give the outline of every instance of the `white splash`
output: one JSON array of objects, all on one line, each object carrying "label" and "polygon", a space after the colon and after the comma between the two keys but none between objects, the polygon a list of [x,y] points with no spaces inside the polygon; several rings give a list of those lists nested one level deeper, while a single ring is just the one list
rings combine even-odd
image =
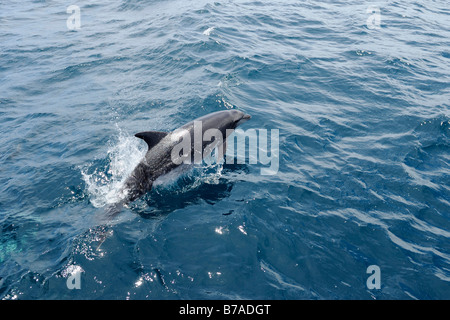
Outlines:
[{"label": "white splash", "polygon": [[88,173],[92,168],[92,164],[81,168],[82,177],[86,185],[87,192],[90,198],[92,205],[98,208],[106,205],[115,203],[123,199],[125,195],[122,189],[124,183],[138,163],[142,160],[146,152],[146,148],[133,136],[124,133],[123,131],[119,130],[119,135],[116,141],[111,143],[107,151],[109,166],[96,168],[93,173]]},{"label": "white splash", "polygon": [[69,277],[71,275],[77,274],[83,272],[85,272],[82,267],[79,267],[81,266],[70,264],[72,265],[69,265],[64,269],[61,271],[61,276],[65,278]]},{"label": "white splash", "polygon": [[210,27],[204,31],[203,34],[203,35],[210,36],[211,32],[214,31],[215,27]]}]

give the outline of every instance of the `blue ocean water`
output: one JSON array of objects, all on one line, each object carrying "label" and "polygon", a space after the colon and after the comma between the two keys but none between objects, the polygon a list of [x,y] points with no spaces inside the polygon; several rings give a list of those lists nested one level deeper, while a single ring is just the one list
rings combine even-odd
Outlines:
[{"label": "blue ocean water", "polygon": [[[0,2],[0,298],[5,299],[449,299],[450,295],[450,12],[447,1],[380,1],[372,3],[351,0],[333,1],[189,1],[167,0],[79,1],[80,29],[68,30],[68,1],[38,1],[20,2],[7,0]],[[132,136],[143,130],[171,130],[206,113],[235,107],[253,116],[244,128],[280,129],[279,169],[276,175],[260,175],[261,164],[218,165],[198,168],[166,179],[145,197],[124,210],[112,226],[101,225],[96,219],[115,195],[124,178],[145,153],[145,144]],[[368,266],[379,266],[379,289],[368,287]],[[75,270],[80,271],[80,289],[68,289],[67,282]]]}]

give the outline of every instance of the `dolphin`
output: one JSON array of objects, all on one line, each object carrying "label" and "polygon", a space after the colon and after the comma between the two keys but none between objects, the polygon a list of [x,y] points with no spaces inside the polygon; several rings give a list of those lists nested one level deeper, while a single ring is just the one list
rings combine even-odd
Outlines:
[{"label": "dolphin", "polygon": [[236,127],[252,117],[239,110],[231,109],[211,113],[185,124],[172,132],[148,131],[137,133],[135,137],[142,139],[148,144],[148,150],[145,156],[125,181],[122,190],[123,199],[107,208],[107,214],[110,219],[120,212],[123,206],[136,200],[151,190],[154,181],[159,177],[168,173],[179,166],[183,163],[197,162],[202,160],[210,154],[216,148],[222,148],[219,157],[223,156],[226,146],[226,140]]}]

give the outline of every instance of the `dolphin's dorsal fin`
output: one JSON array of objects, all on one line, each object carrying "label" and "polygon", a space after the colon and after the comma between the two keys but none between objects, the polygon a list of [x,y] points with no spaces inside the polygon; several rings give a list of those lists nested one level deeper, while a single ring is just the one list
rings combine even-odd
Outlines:
[{"label": "dolphin's dorsal fin", "polygon": [[147,132],[142,132],[135,134],[135,138],[136,137],[143,139],[148,145],[149,150],[150,149],[160,142],[161,138],[162,139],[169,134],[167,132],[153,131],[145,131]]}]

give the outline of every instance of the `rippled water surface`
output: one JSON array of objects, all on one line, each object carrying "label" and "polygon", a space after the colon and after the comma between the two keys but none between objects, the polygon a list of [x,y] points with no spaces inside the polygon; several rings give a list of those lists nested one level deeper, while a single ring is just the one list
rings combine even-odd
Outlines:
[{"label": "rippled water surface", "polygon": [[[68,30],[68,1],[5,1],[0,2],[0,298],[8,299],[450,299],[450,11],[447,1],[381,1],[372,4],[359,1],[79,1],[81,24],[79,30]],[[111,226],[98,223],[106,204],[113,201],[123,181],[146,152],[146,145],[132,135],[147,130],[172,130],[208,112],[236,108],[253,116],[242,128],[279,129],[279,169],[276,175],[261,175],[262,164],[228,164],[194,168],[163,178],[149,194],[124,209]],[[372,265],[380,267],[380,290],[367,287],[367,268]],[[80,271],[81,290],[67,288],[67,282],[76,270]]]}]

